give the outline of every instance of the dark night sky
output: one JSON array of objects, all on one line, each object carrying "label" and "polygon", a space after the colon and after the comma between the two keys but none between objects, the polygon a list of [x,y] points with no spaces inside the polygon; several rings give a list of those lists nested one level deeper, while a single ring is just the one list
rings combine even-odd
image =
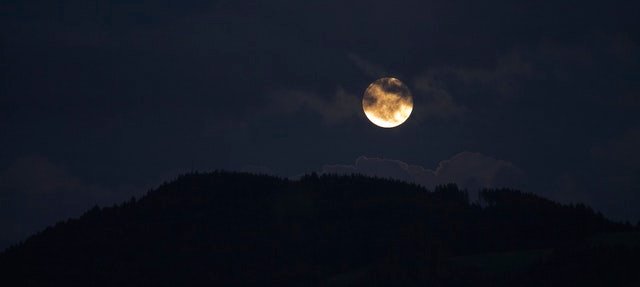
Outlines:
[{"label": "dark night sky", "polygon": [[[0,248],[58,220],[77,215],[92,204],[109,204],[141,193],[183,171],[218,169],[258,171],[293,177],[306,172],[358,172],[396,177],[428,185],[452,181],[471,189],[481,186],[513,186],[564,202],[583,202],[613,218],[635,222],[640,219],[640,38],[640,4],[629,1],[171,1],[148,0],[4,1],[0,7]],[[400,78],[412,90],[416,106],[409,121],[391,130],[375,127],[365,118],[359,101],[368,83],[385,74]]]}]

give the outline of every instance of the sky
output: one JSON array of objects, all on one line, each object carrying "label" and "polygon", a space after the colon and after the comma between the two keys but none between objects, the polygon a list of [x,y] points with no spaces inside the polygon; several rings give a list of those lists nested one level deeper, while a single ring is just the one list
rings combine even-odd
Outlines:
[{"label": "sky", "polygon": [[[139,195],[183,172],[221,169],[257,172],[292,177],[311,172],[366,174],[404,179],[428,187],[453,181],[470,190],[486,187],[514,187],[565,203],[582,202],[616,220],[640,221],[640,66],[640,3],[630,1],[302,1],[279,0],[269,1],[21,0],[0,2],[0,249],[60,220],[79,215],[94,204],[105,206]],[[367,121],[362,109],[362,95],[368,84],[385,75],[401,79],[413,93],[414,108],[410,118],[398,128],[382,129]]]}]

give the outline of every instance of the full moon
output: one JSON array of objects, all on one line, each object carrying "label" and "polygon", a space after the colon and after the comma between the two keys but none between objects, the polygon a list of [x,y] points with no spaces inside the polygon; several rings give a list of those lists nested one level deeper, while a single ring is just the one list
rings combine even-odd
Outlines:
[{"label": "full moon", "polygon": [[391,128],[399,126],[408,119],[413,109],[413,100],[410,92],[406,85],[396,78],[386,77],[377,80],[370,84],[364,93],[362,103],[364,112],[367,118],[374,124],[383,128]]}]

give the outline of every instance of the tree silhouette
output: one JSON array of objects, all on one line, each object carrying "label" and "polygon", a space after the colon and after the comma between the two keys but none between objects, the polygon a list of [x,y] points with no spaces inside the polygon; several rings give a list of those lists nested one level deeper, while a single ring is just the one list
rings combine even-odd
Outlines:
[{"label": "tree silhouette", "polygon": [[[431,192],[417,185],[393,180],[354,175],[348,176],[309,174],[296,181],[258,174],[219,172],[185,174],[150,191],[143,197],[109,207],[94,207],[79,218],[61,222],[4,251],[0,256],[0,281],[18,286],[81,286],[274,285],[317,286],[352,285],[410,286],[415,285],[458,286],[554,286],[571,282],[597,282],[609,286],[625,286],[638,281],[637,272],[630,271],[640,252],[636,247],[591,244],[591,238],[599,234],[634,234],[639,228],[610,221],[587,206],[559,204],[533,194],[507,189],[485,189],[480,192],[479,202],[470,202],[468,192],[452,184],[438,186]],[[482,267],[502,260],[510,264],[522,263],[531,254],[536,258],[517,271],[493,273]]]}]

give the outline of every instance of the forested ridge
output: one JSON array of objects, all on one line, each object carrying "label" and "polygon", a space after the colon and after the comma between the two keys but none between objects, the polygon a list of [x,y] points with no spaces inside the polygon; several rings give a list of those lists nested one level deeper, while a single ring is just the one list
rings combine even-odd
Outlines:
[{"label": "forested ridge", "polygon": [[[534,194],[508,189],[487,189],[480,191],[478,200],[470,200],[468,192],[452,184],[429,190],[414,184],[363,176],[307,175],[296,181],[263,175],[219,171],[183,175],[148,192],[145,196],[110,207],[94,207],[79,218],[61,222],[4,251],[0,256],[0,282],[19,284],[10,286],[234,286],[242,285],[351,286],[371,285],[376,286],[514,286],[639,286],[640,242],[636,226],[611,221],[583,204],[560,204]],[[607,236],[614,236],[622,240],[609,240]]]}]

